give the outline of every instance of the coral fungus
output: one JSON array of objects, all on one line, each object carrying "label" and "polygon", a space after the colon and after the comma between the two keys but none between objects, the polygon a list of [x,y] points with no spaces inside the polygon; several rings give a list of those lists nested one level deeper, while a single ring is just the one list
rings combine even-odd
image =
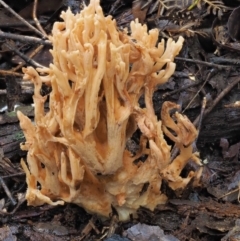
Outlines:
[{"label": "coral fungus", "polygon": [[[173,120],[168,111],[178,106],[167,101],[162,107],[161,120],[157,119],[153,109],[152,96],[157,85],[165,83],[173,73],[175,69],[174,58],[182,48],[183,38],[179,38],[177,42],[170,39],[158,43],[158,29],[148,31],[146,26],[141,24],[137,21],[131,23],[131,31],[129,35],[124,31],[119,31],[114,20],[109,16],[105,17],[99,4],[99,0],[91,0],[89,5],[78,14],[74,15],[69,9],[61,14],[63,22],[56,22],[53,27],[51,39],[53,46],[51,52],[54,62],[47,68],[36,70],[30,67],[23,69],[25,74],[24,78],[32,81],[35,87],[33,99],[35,106],[35,123],[18,111],[18,116],[27,141],[21,145],[22,150],[28,150],[27,159],[28,166],[22,160],[22,165],[27,177],[28,188],[26,196],[29,205],[39,205],[46,203],[54,205],[69,202],[83,206],[87,211],[107,217],[111,212],[111,206],[115,207],[118,212],[120,220],[125,220],[141,206],[154,210],[157,204],[165,203],[168,197],[160,191],[162,179],[166,179],[173,189],[184,188],[191,179],[199,173],[193,171],[185,178],[180,176],[181,171],[192,156],[192,142],[196,139],[197,132],[193,125],[186,117],[176,112]],[[142,133],[139,150],[134,156],[126,148],[126,142],[130,138],[138,127]],[[174,141],[180,150],[180,154],[171,162],[171,148],[164,139],[164,134]],[[44,105],[48,96],[42,96],[40,92],[42,84],[50,85],[52,90],[49,96],[49,111],[45,112]],[[144,96],[146,107],[142,108],[138,104],[140,96]],[[138,161],[140,156],[147,156],[146,161]]]}]

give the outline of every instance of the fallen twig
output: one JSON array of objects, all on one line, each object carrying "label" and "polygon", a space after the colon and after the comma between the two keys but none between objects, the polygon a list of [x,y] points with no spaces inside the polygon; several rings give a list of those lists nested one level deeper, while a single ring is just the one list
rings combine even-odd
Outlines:
[{"label": "fallen twig", "polygon": [[45,66],[43,66],[31,59],[27,56],[22,53],[18,50],[11,46],[10,44],[6,43],[5,44],[6,46],[16,54],[20,56],[24,61],[30,65],[34,66],[36,68],[42,68]]},{"label": "fallen twig", "polygon": [[198,125],[197,130],[198,130],[198,134],[196,138],[195,142],[196,144],[199,136],[199,134],[201,127],[203,116],[205,109],[206,109],[207,99],[208,98],[204,97],[202,103],[201,111],[199,117]]},{"label": "fallen twig", "polygon": [[211,63],[204,61],[197,60],[185,58],[179,57],[175,57],[175,60],[178,60],[188,62],[199,64],[205,65],[214,68],[212,67],[220,69],[221,71],[221,69],[232,68],[231,66],[218,65],[218,64]]},{"label": "fallen twig", "polygon": [[[0,28],[20,28],[25,27],[25,24],[21,22],[0,22]],[[28,20],[27,22],[32,25],[36,25],[35,21],[33,20]],[[48,21],[42,20],[38,21],[42,24],[46,24],[47,22]]]},{"label": "fallen twig", "polygon": [[[27,57],[32,58],[38,53],[39,53],[39,51],[45,46],[41,45],[39,46],[32,51],[29,55],[29,56]],[[24,66],[25,63],[20,63],[19,65],[12,69],[13,72],[14,70],[14,72],[20,69]]]},{"label": "fallen twig", "polygon": [[[220,101],[224,96],[230,92],[232,88],[240,82],[240,77],[236,76],[238,77],[234,77],[235,80],[227,86],[228,87],[224,89],[217,97],[213,102],[213,104],[205,110],[203,114],[203,118],[207,116],[206,115],[210,113],[213,109]],[[194,122],[193,122],[195,126],[198,125],[198,124],[200,120],[200,114],[195,120]]]},{"label": "fallen twig", "polygon": [[9,6],[2,0],[0,0],[0,4],[6,9],[10,12],[22,22],[29,28],[36,33],[36,34],[42,36],[40,37],[45,37],[42,33],[30,24],[18,14]]},{"label": "fallen twig", "polygon": [[206,78],[206,79],[202,85],[194,96],[182,112],[183,113],[185,112],[194,100],[199,94],[206,84],[208,82],[215,72],[215,70],[213,69],[210,71],[209,72]]},{"label": "fallen twig", "polygon": [[216,64],[222,64],[235,65],[240,66],[240,59],[231,59],[223,57],[213,57],[209,59],[211,60],[210,61],[214,62]]},{"label": "fallen twig", "polygon": [[13,205],[16,205],[17,203],[13,197],[12,196],[10,191],[9,190],[2,177],[0,175],[0,183],[8,197]]},{"label": "fallen twig", "polygon": [[17,40],[21,42],[27,43],[38,44],[51,46],[53,44],[48,40],[44,40],[39,38],[28,36],[24,36],[16,34],[8,33],[7,33],[0,31],[0,38],[5,38],[15,40]]},{"label": "fallen twig", "polygon": [[200,84],[200,82],[196,82],[191,84],[190,84],[177,89],[163,94],[162,97],[162,99],[164,99],[168,96],[170,96],[184,90],[188,89],[188,88],[196,86]]},{"label": "fallen twig", "polygon": [[34,0],[33,11],[32,16],[33,14],[33,19],[35,22],[37,27],[46,38],[48,37],[46,32],[45,31],[42,27],[37,17],[36,12],[37,8],[38,0]]},{"label": "fallen twig", "polygon": [[23,76],[23,74],[14,72],[15,71],[9,70],[0,70],[0,75],[11,75],[21,77]]},{"label": "fallen twig", "polygon": [[91,231],[94,230],[95,230],[95,231],[98,235],[100,232],[95,225],[96,218],[94,215],[89,221],[87,225],[84,228],[81,233],[81,237],[80,240],[82,240],[87,236],[88,236]]}]

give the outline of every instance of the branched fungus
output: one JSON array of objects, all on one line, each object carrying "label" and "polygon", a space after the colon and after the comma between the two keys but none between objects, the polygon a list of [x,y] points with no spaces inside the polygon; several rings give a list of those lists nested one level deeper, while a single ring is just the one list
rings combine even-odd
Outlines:
[{"label": "branched fungus", "polygon": [[[61,14],[63,22],[56,22],[53,27],[51,39],[53,46],[52,50],[53,62],[47,69],[35,69],[31,67],[23,69],[25,79],[31,80],[34,84],[35,123],[18,111],[18,116],[27,141],[21,145],[22,149],[28,151],[27,158],[27,165],[22,160],[22,165],[27,177],[28,188],[26,196],[29,205],[39,205],[46,203],[54,205],[69,202],[77,204],[85,208],[88,212],[95,213],[107,217],[111,212],[111,205],[118,211],[120,220],[125,220],[129,218],[129,214],[134,214],[139,207],[143,206],[152,210],[159,204],[166,202],[167,196],[160,191],[161,183],[163,178],[167,180],[172,189],[184,188],[198,172],[192,172],[185,178],[180,176],[182,170],[192,155],[192,144],[198,132],[187,118],[178,113],[172,118],[168,112],[177,106],[167,101],[163,106],[160,122],[153,110],[152,95],[157,85],[165,83],[173,73],[175,69],[174,58],[181,49],[183,41],[181,36],[176,43],[170,38],[165,44],[164,40],[158,43],[158,29],[147,31],[146,25],[142,25],[136,21],[131,23],[131,31],[130,35],[123,31],[119,31],[114,20],[109,16],[105,17],[99,4],[99,0],[91,0],[89,5],[78,14],[74,15],[69,9]],[[136,155],[132,155],[126,148],[126,142],[130,138],[138,127],[142,133],[139,150]],[[175,142],[181,153],[171,162],[170,152],[171,148],[164,139],[164,133]],[[44,107],[47,97],[40,94],[42,84],[50,85],[52,90],[49,96],[49,111],[45,113]],[[141,108],[138,103],[139,99],[143,94],[145,100],[146,108]],[[147,156],[146,161],[138,161],[140,156]]]}]

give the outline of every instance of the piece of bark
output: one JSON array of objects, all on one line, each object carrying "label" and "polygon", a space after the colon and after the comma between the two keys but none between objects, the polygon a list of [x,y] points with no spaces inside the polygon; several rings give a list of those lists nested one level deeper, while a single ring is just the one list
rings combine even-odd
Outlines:
[{"label": "piece of bark", "polygon": [[219,107],[217,107],[208,115],[204,119],[201,128],[198,141],[198,145],[200,146],[204,146],[205,144],[209,144],[219,142],[221,138],[225,138],[227,139],[239,141],[240,139],[240,108],[227,108],[223,106]]}]

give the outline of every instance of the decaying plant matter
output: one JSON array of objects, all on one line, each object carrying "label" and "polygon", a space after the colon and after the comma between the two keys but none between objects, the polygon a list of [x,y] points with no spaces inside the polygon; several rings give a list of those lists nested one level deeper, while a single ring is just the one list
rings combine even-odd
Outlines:
[{"label": "decaying plant matter", "polygon": [[[165,203],[167,198],[160,190],[162,179],[166,179],[173,189],[183,189],[193,177],[198,177],[200,172],[192,172],[185,178],[180,176],[181,171],[192,156],[192,143],[196,137],[197,132],[193,125],[187,118],[178,113],[171,117],[169,111],[179,106],[169,102],[164,103],[161,115],[162,121],[158,120],[154,113],[152,98],[155,87],[159,84],[165,83],[175,70],[175,65],[172,61],[182,47],[183,37],[176,42],[169,38],[165,46],[164,39],[158,44],[158,30],[154,29],[148,32],[146,26],[141,24],[136,21],[131,23],[131,35],[117,30],[115,22],[110,16],[104,17],[103,13],[98,0],[92,0],[89,5],[78,14],[74,15],[70,10],[62,13],[63,22],[56,22],[53,28],[51,40],[53,44],[52,54],[53,62],[49,68],[36,70],[31,67],[24,69],[25,77],[34,83],[35,123],[18,111],[18,116],[27,141],[21,145],[22,149],[28,151],[27,159],[28,167],[22,160],[22,165],[27,177],[28,188],[26,196],[29,205],[39,205],[46,203],[54,205],[63,203],[63,201],[75,203],[83,207],[89,212],[107,216],[111,213],[111,204],[118,211],[120,220],[125,220],[141,206],[147,207],[152,210],[160,203]],[[142,133],[139,152],[134,157],[126,148],[126,143],[138,127]],[[179,155],[171,162],[170,152],[171,148],[164,139],[164,133],[175,142],[180,151]],[[52,90],[49,96],[49,111],[45,114],[44,107],[47,97],[40,94],[42,83],[52,86]],[[141,94],[145,97],[146,108],[141,108],[138,103]],[[137,161],[143,155],[148,157],[145,161]]]}]

